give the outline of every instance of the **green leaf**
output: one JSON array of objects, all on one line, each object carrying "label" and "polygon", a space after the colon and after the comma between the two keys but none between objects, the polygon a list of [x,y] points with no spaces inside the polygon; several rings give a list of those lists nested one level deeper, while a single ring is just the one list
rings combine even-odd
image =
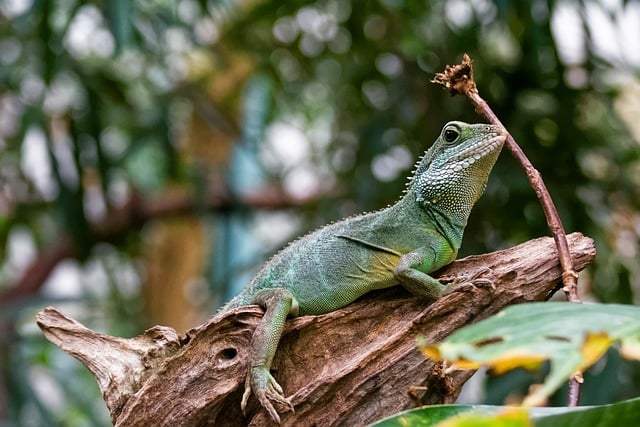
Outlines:
[{"label": "green leaf", "polygon": [[381,420],[371,425],[371,427],[404,427],[408,426],[415,427],[426,427],[433,426],[442,421],[463,413],[474,411],[478,413],[483,413],[494,414],[499,407],[488,406],[462,405],[433,405],[402,412],[393,416]]},{"label": "green leaf", "polygon": [[[561,408],[531,408],[531,414],[535,421],[535,427],[580,427],[613,426],[632,426],[637,424],[640,411],[640,398],[635,398],[629,400],[618,402],[614,404],[589,407]],[[550,409],[553,409],[555,413],[550,415],[544,413]]]},{"label": "green leaf", "polygon": [[448,419],[438,423],[435,427],[533,427],[527,410],[522,408],[515,408],[506,408],[494,415],[481,414],[474,412],[465,413]]},{"label": "green leaf", "polygon": [[374,423],[370,427],[425,427],[436,426],[440,427],[485,426],[497,427],[506,426],[567,427],[625,426],[635,425],[640,411],[640,397],[613,404],[587,407],[529,408],[525,409],[500,406],[478,405],[440,405],[428,406],[403,412]]},{"label": "green leaf", "polygon": [[536,369],[543,361],[550,360],[551,370],[544,384],[532,392],[524,401],[524,405],[539,405],[569,378],[575,375],[579,375],[601,357],[613,343],[620,341],[622,356],[634,359],[640,359],[640,307],[612,304],[577,304],[562,302],[549,302],[516,305],[508,308],[494,316],[458,331],[439,344],[433,345],[421,343],[420,348],[425,355],[435,360],[448,360],[460,369],[475,369],[481,366],[489,366],[497,375],[515,368]]}]

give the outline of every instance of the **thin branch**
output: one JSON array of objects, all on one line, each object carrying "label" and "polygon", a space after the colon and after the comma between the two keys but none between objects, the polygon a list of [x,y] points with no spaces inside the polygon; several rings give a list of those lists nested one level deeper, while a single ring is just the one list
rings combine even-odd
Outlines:
[{"label": "thin branch", "polygon": [[[581,302],[578,292],[578,275],[574,268],[565,232],[556,208],[548,191],[540,175],[511,135],[507,130],[506,147],[514,156],[523,168],[541,204],[549,227],[557,247],[560,263],[563,271],[562,275],[563,289],[569,301],[577,303]],[[473,75],[472,59],[465,53],[461,63],[454,66],[447,66],[444,72],[436,74],[432,82],[443,86],[448,89],[451,95],[461,94],[466,96],[473,104],[477,113],[487,119],[490,123],[498,125],[506,129],[487,103],[479,94]],[[569,385],[568,406],[577,406],[580,392],[580,383],[577,378],[573,378]]]}]

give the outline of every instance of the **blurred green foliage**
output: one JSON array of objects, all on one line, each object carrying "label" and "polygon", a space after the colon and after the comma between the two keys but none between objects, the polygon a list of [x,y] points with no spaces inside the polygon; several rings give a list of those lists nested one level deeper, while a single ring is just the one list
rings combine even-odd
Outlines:
[{"label": "blurred green foliage", "polygon": [[[69,235],[75,245],[74,260],[62,264],[66,288],[48,284],[0,311],[0,425],[94,425],[108,422],[97,389],[81,366],[42,340],[33,323],[33,313],[47,304],[63,304],[88,326],[119,335],[134,335],[143,328],[140,267],[142,227],[135,227],[110,242],[90,232],[92,223],[104,222],[134,194],[161,196],[168,187],[184,187],[204,198],[207,186],[224,187],[243,195],[273,184],[295,197],[311,197],[329,189],[338,190],[335,200],[319,200],[306,209],[247,215],[248,207],[238,205],[221,214],[203,213],[219,228],[232,216],[248,230],[243,237],[261,250],[248,262],[237,263],[229,252],[243,247],[211,241],[211,264],[203,274],[212,285],[211,313],[226,291],[217,282],[254,271],[269,253],[297,234],[340,217],[384,206],[397,198],[417,156],[428,147],[448,120],[480,121],[465,98],[451,96],[428,81],[447,64],[457,63],[465,51],[473,58],[480,91],[544,177],[568,231],[578,230],[596,239],[599,255],[593,267],[581,275],[582,295],[606,302],[633,303],[640,285],[638,255],[640,228],[640,56],[631,40],[637,36],[640,2],[466,0],[419,2],[401,0],[355,1],[162,0],[93,2],[38,0],[0,0],[0,293],[16,285],[30,262]],[[545,220],[524,175],[506,152],[498,162],[484,198],[477,204],[466,232],[462,255],[497,249],[548,233]],[[203,117],[209,127],[235,141],[233,154],[224,167],[185,151],[183,137],[194,114]],[[592,378],[590,389],[607,390],[591,403],[602,403],[640,394],[639,385],[622,379],[638,377],[637,367],[624,365],[614,374]],[[521,378],[514,378],[507,389],[516,390]],[[613,353],[604,363],[620,364]]]}]

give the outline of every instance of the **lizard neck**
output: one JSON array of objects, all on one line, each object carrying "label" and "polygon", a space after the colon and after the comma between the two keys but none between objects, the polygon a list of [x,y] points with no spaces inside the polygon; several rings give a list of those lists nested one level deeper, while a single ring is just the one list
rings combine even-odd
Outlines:
[{"label": "lizard neck", "polygon": [[426,227],[434,229],[439,234],[447,239],[451,247],[456,250],[460,248],[464,230],[467,224],[467,219],[468,215],[464,216],[459,213],[452,213],[445,210],[440,206],[436,204],[426,203],[420,200],[410,188],[401,200],[393,207],[397,209],[397,214],[405,216],[410,216],[414,218],[420,218],[420,224],[416,224],[417,227]]}]

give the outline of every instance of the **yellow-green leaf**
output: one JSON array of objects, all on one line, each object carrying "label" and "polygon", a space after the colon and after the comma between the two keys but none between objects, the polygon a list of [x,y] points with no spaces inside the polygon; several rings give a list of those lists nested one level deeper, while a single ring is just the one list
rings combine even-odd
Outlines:
[{"label": "yellow-green leaf", "polygon": [[450,361],[457,369],[474,369],[485,365],[497,373],[502,373],[518,367],[535,370],[545,359],[551,362],[550,372],[542,386],[535,389],[525,400],[525,405],[539,405],[571,376],[579,375],[601,357],[613,343],[620,342],[623,356],[640,360],[640,307],[612,304],[577,304],[562,302],[547,302],[516,305],[508,308],[492,317],[461,329],[439,344],[418,343],[422,351],[429,359]]},{"label": "yellow-green leaf", "polygon": [[531,427],[533,424],[529,418],[528,411],[518,408],[505,408],[503,411],[495,415],[483,414],[475,412],[468,412],[447,419],[436,424],[434,427]]}]

